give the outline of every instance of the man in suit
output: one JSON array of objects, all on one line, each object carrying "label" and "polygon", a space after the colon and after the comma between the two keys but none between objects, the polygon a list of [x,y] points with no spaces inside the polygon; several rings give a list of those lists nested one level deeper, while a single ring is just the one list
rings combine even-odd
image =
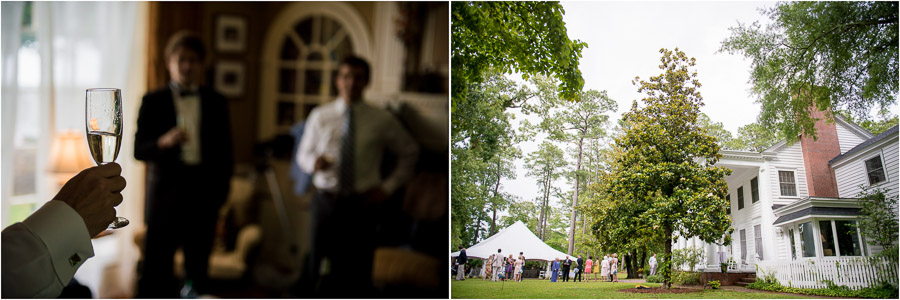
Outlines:
[{"label": "man in suit", "polygon": [[[328,297],[365,297],[369,295],[367,290],[374,287],[371,281],[372,259],[377,241],[373,238],[379,212],[384,209],[383,203],[412,177],[419,150],[418,144],[400,123],[388,111],[365,102],[362,94],[370,79],[370,66],[364,59],[352,56],[343,59],[339,64],[334,80],[338,95],[337,99],[314,108],[307,119],[296,160],[302,171],[313,175],[312,185],[318,190],[313,201],[313,220],[312,271],[319,271],[318,266],[327,258],[332,271],[322,276],[321,291],[326,292]],[[398,157],[396,166],[390,174],[381,175],[382,159],[386,151]],[[334,276],[351,269],[359,276]],[[312,274],[315,279],[320,274]]]},{"label": "man in suit", "polygon": [[494,255],[494,258],[492,262],[492,268],[493,272],[491,281],[497,281],[499,278],[499,274],[505,271],[501,268],[503,267],[503,263],[505,259],[502,254],[502,249],[498,249],[497,253],[498,254]]},{"label": "man in suit", "polygon": [[70,281],[79,267],[83,265],[84,261],[94,256],[94,251],[90,239],[105,230],[115,218],[115,207],[123,201],[121,193],[127,183],[121,175],[121,168],[116,162],[103,165],[86,169],[68,181],[54,198],[46,203],[23,221],[11,225],[2,231],[2,298],[57,298]]},{"label": "man in suit", "polygon": [[572,264],[572,262],[568,255],[567,255],[565,259],[562,264],[563,280],[563,282],[568,282],[570,269]]},{"label": "man in suit", "polygon": [[577,270],[578,270],[575,275],[575,280],[574,278],[573,282],[578,281],[582,281],[582,275],[584,272],[584,261],[581,255],[578,255],[578,257],[576,261]]},{"label": "man in suit", "polygon": [[173,276],[173,258],[176,248],[182,245],[185,255],[185,286],[182,293],[188,296],[205,293],[208,288],[207,268],[219,209],[226,199],[229,191],[233,165],[230,120],[227,100],[213,90],[198,86],[202,75],[205,50],[202,41],[196,34],[183,31],[172,36],[165,47],[165,61],[172,81],[163,88],[148,93],[143,98],[138,118],[135,142],[135,158],[147,162],[147,179],[145,220],[147,226],[143,266],[138,285],[138,297],[166,298],[179,296],[179,284]]}]

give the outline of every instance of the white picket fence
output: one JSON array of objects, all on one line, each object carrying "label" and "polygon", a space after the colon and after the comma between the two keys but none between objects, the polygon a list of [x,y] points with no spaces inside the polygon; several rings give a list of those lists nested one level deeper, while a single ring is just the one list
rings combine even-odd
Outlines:
[{"label": "white picket fence", "polygon": [[826,288],[825,280],[831,280],[834,284],[846,286],[855,289],[867,287],[885,280],[892,282],[898,282],[898,265],[891,263],[885,259],[874,259],[857,257],[845,258],[801,259],[793,261],[763,261],[758,263],[757,277],[760,281],[767,275],[774,275],[781,285],[804,288]]}]

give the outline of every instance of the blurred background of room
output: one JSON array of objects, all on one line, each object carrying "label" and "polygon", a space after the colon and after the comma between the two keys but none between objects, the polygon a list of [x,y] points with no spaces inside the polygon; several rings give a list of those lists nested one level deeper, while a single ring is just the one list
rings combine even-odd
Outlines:
[{"label": "blurred background of room", "polygon": [[[217,274],[226,287],[218,297],[304,297],[302,293],[292,289],[301,275],[308,244],[309,194],[295,194],[295,183],[290,174],[293,144],[289,139],[292,126],[304,120],[312,108],[335,98],[332,78],[340,59],[352,53],[370,61],[373,77],[365,93],[367,101],[390,109],[423,148],[415,179],[395,203],[399,220],[376,225],[396,234],[377,251],[373,279],[380,296],[402,295],[405,289],[423,293],[417,296],[447,297],[448,288],[442,262],[447,246],[448,103],[449,77],[449,8],[445,2],[2,2],[2,222],[4,227],[24,219],[56,194],[60,186],[78,170],[92,166],[84,136],[84,89],[112,86],[123,90],[125,125],[119,160],[128,183],[117,215],[129,218],[133,224],[110,235],[93,240],[96,256],[83,265],[74,278],[90,288],[95,298],[133,297],[144,221],[145,166],[133,157],[134,134],[142,95],[169,82],[162,54],[168,36],[184,28],[199,33],[207,46],[205,83],[229,99],[236,170],[228,202],[223,208],[210,272]],[[299,255],[285,255],[283,247],[289,240],[298,241]],[[434,275],[421,269],[434,269]]]}]

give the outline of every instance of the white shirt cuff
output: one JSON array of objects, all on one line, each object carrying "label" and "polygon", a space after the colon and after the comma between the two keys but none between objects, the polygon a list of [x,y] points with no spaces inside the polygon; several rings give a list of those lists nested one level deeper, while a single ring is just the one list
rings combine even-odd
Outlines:
[{"label": "white shirt cuff", "polygon": [[65,286],[86,259],[94,256],[91,238],[84,221],[78,213],[66,203],[58,200],[51,200],[22,222],[35,234],[39,237],[46,246],[51,256],[54,268],[59,279]]}]

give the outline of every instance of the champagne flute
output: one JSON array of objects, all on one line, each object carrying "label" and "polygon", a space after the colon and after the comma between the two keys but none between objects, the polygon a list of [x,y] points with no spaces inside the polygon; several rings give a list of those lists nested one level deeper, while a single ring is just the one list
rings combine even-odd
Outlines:
[{"label": "champagne flute", "polygon": [[[103,165],[115,161],[118,155],[121,143],[123,113],[122,109],[121,90],[114,88],[94,88],[86,90],[86,123],[87,139],[90,151],[95,162],[99,165]],[[118,217],[107,228],[116,229],[127,226],[130,222],[126,218]]]}]

